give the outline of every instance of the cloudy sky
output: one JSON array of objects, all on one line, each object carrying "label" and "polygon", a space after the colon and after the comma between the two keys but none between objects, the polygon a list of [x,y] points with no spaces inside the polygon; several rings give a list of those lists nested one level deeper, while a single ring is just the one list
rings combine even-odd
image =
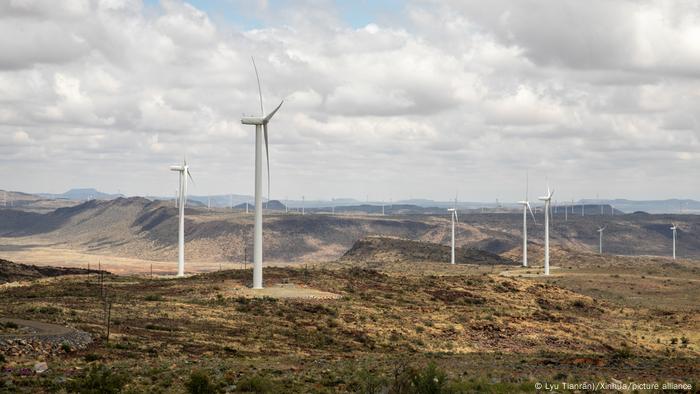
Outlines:
[{"label": "cloudy sky", "polygon": [[171,195],[176,187],[176,174],[167,170],[186,154],[196,181],[194,194],[253,193],[253,128],[240,124],[240,115],[260,112],[250,55],[254,55],[261,74],[266,111],[284,98],[286,102],[271,124],[272,198],[311,198],[352,197],[362,199],[451,198],[457,190],[462,201],[516,200],[524,193],[525,170],[529,170],[531,197],[543,191],[547,177],[559,199],[607,197],[645,198],[700,197],[700,4],[696,1],[538,1],[322,1],[270,1],[6,0],[0,4],[0,189],[57,193],[73,187],[90,187],[133,195]]}]

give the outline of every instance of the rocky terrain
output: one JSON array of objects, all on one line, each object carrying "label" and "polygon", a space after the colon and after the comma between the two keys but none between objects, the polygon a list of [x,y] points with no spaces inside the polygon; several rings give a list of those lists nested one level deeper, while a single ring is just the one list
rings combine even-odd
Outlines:
[{"label": "rocky terrain", "polygon": [[[46,266],[39,266],[14,263],[8,260],[0,259],[0,284],[18,281],[32,280],[40,278],[53,277],[67,275],[83,275],[88,273],[87,269],[75,268],[70,268]],[[100,271],[94,270],[89,271],[94,274]]]},{"label": "rocky terrain", "polygon": [[[372,236],[359,240],[339,259],[344,262],[389,262],[393,261],[418,263],[423,262],[448,262],[451,258],[451,250],[450,246],[421,241],[417,241],[388,237]],[[520,264],[512,260],[502,257],[497,254],[469,247],[455,247],[455,264],[464,264],[497,265]]]},{"label": "rocky terrain", "polygon": [[[529,271],[499,264],[494,274],[484,265],[400,262],[404,268],[388,271],[361,268],[348,261],[341,268],[265,268],[267,288],[295,286],[338,296],[325,299],[263,296],[238,292],[250,282],[250,270],[228,270],[174,280],[137,277],[111,277],[105,284],[105,292],[113,302],[111,335],[107,338],[105,313],[99,288],[79,277],[61,277],[24,286],[0,289],[0,315],[72,327],[91,334],[96,340],[83,348],[68,348],[44,355],[22,352],[4,356],[1,376],[3,389],[18,392],[80,391],[89,386],[136,392],[184,392],[193,381],[205,380],[211,392],[533,392],[536,382],[584,381],[663,382],[694,384],[700,379],[700,320],[697,308],[700,278],[695,262],[680,261],[666,267],[653,260],[638,259],[641,272],[630,276],[628,262],[585,255],[570,255],[550,278],[525,275]],[[411,391],[405,388],[424,382],[438,383],[438,391]],[[47,363],[48,370],[40,374],[31,369],[39,360]],[[633,296],[657,302],[638,305]],[[693,297],[685,299],[674,296],[681,291]],[[639,276],[646,275],[647,284],[639,286]],[[446,268],[437,274],[436,265]]]}]

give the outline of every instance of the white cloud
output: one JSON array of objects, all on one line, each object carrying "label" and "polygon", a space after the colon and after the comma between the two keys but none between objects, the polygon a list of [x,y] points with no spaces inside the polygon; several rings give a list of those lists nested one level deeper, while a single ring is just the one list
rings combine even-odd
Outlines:
[{"label": "white cloud", "polygon": [[[271,125],[271,159],[274,189],[288,195],[407,197],[447,198],[459,187],[465,199],[518,198],[522,169],[530,166],[533,179],[548,177],[575,196],[585,196],[601,178],[629,177],[631,168],[661,177],[632,183],[625,197],[654,197],[661,187],[649,191],[648,184],[679,184],[678,195],[698,195],[698,186],[681,180],[695,176],[700,148],[700,122],[696,114],[700,101],[700,14],[693,2],[591,2],[524,0],[412,2],[390,16],[359,27],[349,26],[331,3],[297,2],[293,5],[243,4],[239,14],[261,20],[264,26],[242,31],[239,25],[178,0],[163,0],[159,7],[146,6],[138,0],[117,0],[56,2],[17,0],[0,3],[0,132],[4,179],[10,179],[8,187],[30,191],[57,191],[73,186],[76,179],[62,174],[85,174],[79,184],[136,194],[165,194],[173,188],[166,167],[186,154],[199,175],[196,193],[252,192],[253,130],[240,124],[240,114],[259,112],[258,92],[249,56],[256,55],[266,110],[283,98],[287,101]],[[13,174],[39,172],[42,176],[22,177]]]}]

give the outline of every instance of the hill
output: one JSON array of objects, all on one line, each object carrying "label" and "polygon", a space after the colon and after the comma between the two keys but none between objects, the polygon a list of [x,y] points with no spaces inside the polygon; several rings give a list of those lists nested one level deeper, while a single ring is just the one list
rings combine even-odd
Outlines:
[{"label": "hill", "polygon": [[41,278],[68,275],[84,275],[90,273],[97,273],[101,271],[93,270],[88,271],[87,269],[40,266],[28,265],[15,263],[4,259],[0,259],[0,284],[11,282],[29,280],[33,280]]},{"label": "hill", "polygon": [[[75,391],[99,382],[123,381],[128,392],[183,392],[191,376],[203,376],[215,386],[243,392],[402,392],[416,382],[443,387],[439,392],[533,392],[536,382],[571,378],[577,381],[692,382],[700,380],[697,303],[688,311],[635,307],[627,303],[631,296],[618,299],[586,295],[566,288],[566,278],[576,278],[578,272],[550,278],[524,278],[485,274],[482,266],[452,266],[452,273],[439,276],[428,270],[419,275],[407,275],[424,265],[404,262],[403,273],[393,274],[355,267],[339,269],[265,268],[266,288],[281,290],[293,287],[338,295],[328,299],[257,297],[248,287],[250,270],[229,270],[174,280],[137,277],[114,277],[105,283],[105,293],[112,299],[110,339],[106,338],[104,305],[95,286],[79,278],[61,278],[24,287],[1,288],[0,315],[70,326],[90,333],[97,340],[87,349],[57,348],[49,359],[49,371],[27,377],[21,370],[36,363],[36,347],[19,343],[2,359],[7,385],[27,392]],[[628,288],[632,284],[610,274],[622,275],[628,268],[616,267],[605,272],[606,285]],[[639,298],[663,297],[656,286],[635,288]],[[673,276],[665,288],[688,282]],[[581,282],[594,282],[590,276]]]},{"label": "hill", "polygon": [[[177,210],[172,201],[165,202],[133,197],[106,201],[94,200],[44,213],[0,208],[0,236],[5,247],[5,258],[25,261],[26,253],[19,256],[11,251],[27,250],[39,246],[83,251],[87,253],[145,260],[175,261],[177,257]],[[448,215],[413,214],[393,215],[359,214],[300,214],[278,210],[267,210],[264,219],[265,258],[267,262],[283,264],[313,261],[330,261],[338,259],[360,239],[370,236],[386,236],[443,245],[442,251],[430,259],[448,261],[447,246],[450,242],[450,220]],[[554,215],[551,227],[551,240],[553,247],[575,251],[592,252],[598,249],[598,227],[607,226],[604,236],[604,252],[612,254],[670,256],[672,232],[668,229],[673,222],[679,226],[677,252],[679,257],[700,257],[700,238],[692,236],[700,231],[700,215],[657,215],[643,214],[570,216],[566,221],[561,211]],[[210,262],[242,262],[251,256],[254,215],[238,210],[219,208],[209,209],[188,204],[185,222],[186,255],[189,261]],[[517,259],[521,249],[522,214],[516,213],[462,213],[456,228],[457,247],[472,248]],[[533,251],[542,245],[543,231],[541,212],[536,225],[531,219],[528,223],[529,240]]]},{"label": "hill", "polygon": [[[450,246],[421,241],[416,241],[398,238],[373,236],[360,239],[341,257],[341,261],[354,262],[396,262],[446,262],[451,260],[451,250]],[[493,253],[473,248],[461,247],[455,247],[455,263],[460,264],[517,265],[518,263]]]}]

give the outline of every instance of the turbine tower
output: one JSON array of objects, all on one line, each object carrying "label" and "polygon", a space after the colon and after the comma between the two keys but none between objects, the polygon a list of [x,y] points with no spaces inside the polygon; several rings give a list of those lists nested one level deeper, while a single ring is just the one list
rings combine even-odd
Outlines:
[{"label": "turbine tower", "polygon": [[676,257],[676,246],[677,230],[677,226],[674,224],[671,225],[673,226],[669,228],[673,231],[673,258],[675,261]]},{"label": "turbine tower", "polygon": [[601,227],[597,230],[599,233],[599,254],[602,254],[603,249],[602,244],[603,246],[603,231],[607,228],[605,227]]},{"label": "turbine tower", "polygon": [[527,248],[527,215],[528,209],[536,225],[535,217],[528,200],[528,180],[526,175],[526,187],[525,200],[517,202],[523,205],[523,258],[522,262],[524,268],[528,266]]},{"label": "turbine tower", "polygon": [[550,191],[548,184],[547,186],[547,195],[538,199],[544,201],[545,227],[545,236],[544,275],[549,275],[549,217],[551,206],[550,207],[553,191]]},{"label": "turbine tower", "polygon": [[451,264],[455,264],[455,224],[456,220],[458,223],[458,217],[456,208],[450,208],[446,209],[451,213],[451,236],[452,234],[451,241]]},{"label": "turbine tower", "polygon": [[263,257],[263,243],[262,230],[263,220],[262,201],[263,197],[262,188],[262,145],[264,140],[267,160],[268,190],[268,200],[270,196],[269,146],[268,145],[268,123],[282,105],[283,101],[271,112],[265,116],[263,102],[258,72],[253,58],[252,59],[258,85],[261,114],[259,117],[251,116],[242,118],[240,123],[248,125],[255,125],[255,214],[254,237],[254,252],[253,289],[262,289],[263,285],[262,271]]},{"label": "turbine tower", "polygon": [[184,223],[185,207],[187,199],[187,177],[194,182],[187,164],[186,159],[183,160],[183,165],[179,166],[171,166],[169,170],[179,172],[179,193],[178,197],[179,219],[178,242],[178,272],[177,276],[180,277],[184,276]]}]

